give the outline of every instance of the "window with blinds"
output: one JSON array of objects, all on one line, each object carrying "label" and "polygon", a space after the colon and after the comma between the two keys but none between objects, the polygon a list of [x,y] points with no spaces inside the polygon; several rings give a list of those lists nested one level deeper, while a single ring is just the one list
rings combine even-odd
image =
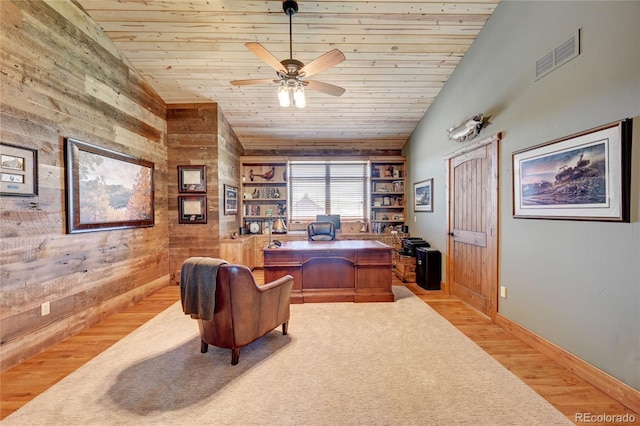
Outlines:
[{"label": "window with blinds", "polygon": [[369,195],[369,167],[367,161],[335,161],[315,162],[293,161],[289,163],[289,185],[290,219],[303,221],[315,220],[317,214],[339,214],[342,220],[364,220],[368,217]]}]

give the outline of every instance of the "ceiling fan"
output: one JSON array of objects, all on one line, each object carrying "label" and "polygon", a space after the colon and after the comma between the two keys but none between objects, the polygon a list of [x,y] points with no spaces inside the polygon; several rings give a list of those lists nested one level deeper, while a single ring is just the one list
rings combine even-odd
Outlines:
[{"label": "ceiling fan", "polygon": [[334,96],[340,96],[345,92],[344,88],[327,83],[304,79],[341,63],[346,59],[343,53],[338,49],[334,49],[322,55],[306,65],[300,61],[293,59],[292,46],[292,16],[298,12],[298,6],[296,1],[288,0],[283,2],[283,10],[289,17],[289,36],[290,58],[280,61],[263,46],[257,42],[249,42],[244,45],[267,64],[276,70],[278,79],[259,79],[237,80],[230,81],[231,85],[239,86],[279,82],[278,97],[281,106],[287,107],[293,105],[303,108],[306,104],[304,93],[304,87],[326,94]]}]

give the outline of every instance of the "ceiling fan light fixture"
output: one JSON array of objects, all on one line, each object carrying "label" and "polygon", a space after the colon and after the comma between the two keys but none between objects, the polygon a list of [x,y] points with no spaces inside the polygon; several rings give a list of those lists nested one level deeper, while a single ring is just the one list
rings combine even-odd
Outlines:
[{"label": "ceiling fan light fixture", "polygon": [[306,99],[304,87],[303,88],[302,84],[298,84],[293,91],[294,103],[297,108],[305,108],[306,106]]},{"label": "ceiling fan light fixture", "polygon": [[281,82],[277,94],[280,107],[289,107],[294,106],[298,108],[306,108],[306,98],[303,85],[298,81],[292,80]]},{"label": "ceiling fan light fixture", "polygon": [[286,85],[284,80],[278,88],[277,97],[278,95],[279,105],[282,107],[290,107],[291,105],[291,95],[289,89]]}]

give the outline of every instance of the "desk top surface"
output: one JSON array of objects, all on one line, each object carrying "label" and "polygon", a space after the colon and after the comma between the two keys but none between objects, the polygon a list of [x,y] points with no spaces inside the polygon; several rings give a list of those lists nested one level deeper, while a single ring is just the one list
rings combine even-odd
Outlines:
[{"label": "desk top surface", "polygon": [[287,250],[294,251],[333,250],[392,250],[390,246],[379,241],[367,240],[338,240],[334,241],[284,241],[281,247],[271,248],[265,247],[263,251],[283,251]]}]

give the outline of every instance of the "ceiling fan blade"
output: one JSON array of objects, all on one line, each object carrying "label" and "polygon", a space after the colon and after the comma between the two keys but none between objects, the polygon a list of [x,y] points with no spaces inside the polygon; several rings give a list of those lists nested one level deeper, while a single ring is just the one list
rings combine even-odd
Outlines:
[{"label": "ceiling fan blade", "polygon": [[275,81],[277,81],[273,79],[249,79],[245,80],[236,80],[230,81],[231,84],[235,86],[240,86],[258,84],[262,84],[271,83]]},{"label": "ceiling fan blade", "polygon": [[322,55],[303,67],[300,71],[300,73],[305,73],[305,76],[308,77],[325,70],[338,64],[342,62],[346,59],[344,55],[339,49],[334,49]]},{"label": "ceiling fan blade", "polygon": [[280,63],[281,62],[263,46],[259,43],[255,42],[249,42],[244,45],[264,62],[273,68],[277,71],[287,72],[286,68]]},{"label": "ceiling fan blade", "polygon": [[337,96],[341,96],[345,92],[344,88],[330,84],[322,82],[314,81],[304,81],[304,83],[307,87],[311,89],[328,95]]}]

